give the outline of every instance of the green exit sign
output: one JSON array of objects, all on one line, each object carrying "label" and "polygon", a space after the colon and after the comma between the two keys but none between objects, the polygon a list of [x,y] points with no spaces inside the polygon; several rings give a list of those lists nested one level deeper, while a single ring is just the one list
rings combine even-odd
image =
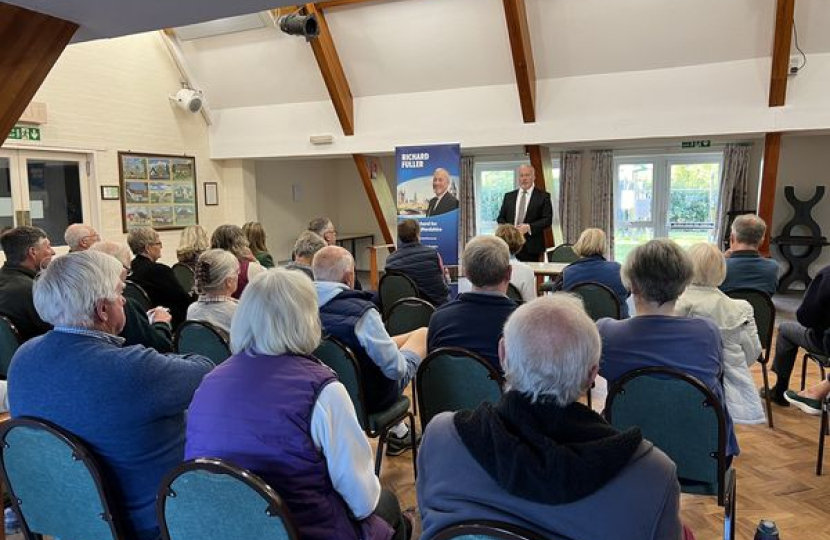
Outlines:
[{"label": "green exit sign", "polygon": [[39,127],[15,126],[11,131],[8,138],[12,140],[22,140],[41,141],[41,131]]},{"label": "green exit sign", "polygon": [[711,147],[711,140],[694,140],[692,141],[682,141],[682,149],[693,148],[707,148]]}]

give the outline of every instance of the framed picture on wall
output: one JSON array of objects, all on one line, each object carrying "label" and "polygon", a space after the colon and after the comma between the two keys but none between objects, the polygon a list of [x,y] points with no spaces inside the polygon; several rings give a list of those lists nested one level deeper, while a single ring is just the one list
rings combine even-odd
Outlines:
[{"label": "framed picture on wall", "polygon": [[218,197],[218,184],[215,182],[207,182],[204,184],[205,196],[205,206],[216,206],[219,204]]},{"label": "framed picture on wall", "polygon": [[[122,223],[125,234],[131,228],[139,226],[151,226],[158,230],[174,230],[198,223],[197,181],[194,157],[156,154],[143,154],[128,152],[118,152],[119,163],[120,195],[122,203]],[[102,198],[106,198],[102,186]]]},{"label": "framed picture on wall", "polygon": [[101,191],[101,200],[119,200],[120,196],[120,187],[116,185],[108,185],[100,187]]}]

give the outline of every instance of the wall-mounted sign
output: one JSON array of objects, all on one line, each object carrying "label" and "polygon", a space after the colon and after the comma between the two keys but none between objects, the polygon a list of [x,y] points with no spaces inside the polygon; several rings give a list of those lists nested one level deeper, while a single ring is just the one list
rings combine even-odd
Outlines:
[{"label": "wall-mounted sign", "polygon": [[691,141],[682,141],[681,147],[684,149],[691,148],[707,148],[711,147],[711,140],[693,140]]},{"label": "wall-mounted sign", "polygon": [[41,131],[39,127],[21,126],[15,126],[11,131],[8,138],[12,140],[20,140],[41,141]]}]

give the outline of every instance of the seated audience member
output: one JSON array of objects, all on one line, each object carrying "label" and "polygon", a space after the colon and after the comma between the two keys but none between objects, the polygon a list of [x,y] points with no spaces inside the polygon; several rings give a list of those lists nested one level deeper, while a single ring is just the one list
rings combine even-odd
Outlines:
[{"label": "seated audience member", "polygon": [[169,307],[172,317],[172,325],[174,329],[185,320],[187,308],[192,301],[190,295],[183,289],[170,267],[158,262],[162,252],[162,242],[157,232],[149,227],[139,227],[130,230],[127,239],[127,243],[135,256],[131,264],[131,272],[128,278],[143,288],[149,297],[152,305]]},{"label": "seated audience member", "polygon": [[219,249],[212,249],[203,253],[196,264],[195,277],[195,285],[199,295],[198,300],[189,306],[186,319],[208,322],[229,335],[231,327],[231,322],[238,305],[238,300],[231,296],[236,289],[240,266],[237,258],[229,252]]},{"label": "seated audience member", "polygon": [[261,223],[257,222],[247,222],[242,228],[248,240],[251,251],[259,264],[265,268],[273,268],[275,265],[273,259],[266,246],[266,234]]},{"label": "seated audience member", "polygon": [[447,302],[449,290],[441,257],[436,249],[421,245],[420,240],[420,226],[417,220],[406,219],[399,222],[398,227],[399,244],[396,250],[386,258],[385,270],[392,270],[405,274],[416,284],[420,296],[437,307]]},{"label": "seated audience member", "polygon": [[286,265],[286,269],[293,270],[299,270],[306,274],[310,279],[314,279],[312,268],[312,261],[315,253],[327,245],[324,239],[314,232],[309,231],[305,231],[300,234],[295,243],[293,249],[294,260]]},{"label": "seated audience member", "polygon": [[124,267],[114,258],[94,250],[65,255],[55,260],[43,273],[34,286],[34,303],[42,318],[55,326],[54,330],[22,345],[13,358],[9,374],[10,404],[12,417],[31,416],[50,421],[76,435],[92,449],[101,464],[105,480],[112,486],[117,508],[124,510],[126,521],[125,538],[147,540],[159,538],[159,530],[155,508],[156,495],[163,476],[182,460],[185,434],[185,412],[200,381],[214,366],[209,360],[200,356],[164,355],[143,346],[124,347],[120,333],[125,322],[122,273]]},{"label": "seated audience member", "polygon": [[349,395],[334,373],[311,356],[319,344],[321,332],[314,287],[310,281],[295,272],[275,268],[248,286],[241,300],[231,331],[232,356],[204,380],[197,390],[189,410],[185,458],[218,457],[250,470],[276,489],[287,505],[302,538],[309,540],[352,539],[390,539],[397,528],[395,538],[409,538],[408,524],[403,521],[395,496],[382,490],[373,468],[372,451],[358,421]]},{"label": "seated audience member", "polygon": [[[370,292],[352,290],[354,275],[354,261],[349,251],[337,246],[327,246],[316,253],[312,264],[320,312],[320,317],[324,333],[337,339],[353,351],[361,368],[367,410],[370,414],[385,410],[397,401],[402,391],[414,375],[426,352],[426,328],[421,328],[407,334],[391,337],[387,332]],[[389,431],[387,455],[399,455],[411,446],[407,426],[403,422]]]},{"label": "seated audience member", "polygon": [[721,381],[724,370],[720,332],[715,323],[706,319],[675,316],[676,301],[693,277],[692,263],[685,251],[670,239],[655,239],[636,247],[628,256],[622,268],[623,282],[634,298],[636,316],[626,320],[600,319],[597,323],[603,342],[600,374],[607,379],[609,385],[626,373],[639,368],[653,366],[672,368],[696,377],[711,390],[720,401],[725,411],[727,426],[727,456],[738,456],[739,450],[731,416],[727,408]]},{"label": "seated audience member", "polygon": [[775,354],[771,370],[777,374],[776,384],[771,390],[771,399],[780,405],[787,406],[791,403],[812,414],[818,414],[820,410],[813,407],[817,404],[813,400],[817,394],[814,390],[798,393],[788,390],[790,378],[797,356],[799,347],[811,352],[826,356],[830,354],[830,290],[830,264],[820,270],[810,284],[796,313],[797,322],[785,321],[780,323],[775,344]]},{"label": "seated audience member", "polygon": [[505,241],[508,246],[510,254],[511,277],[510,282],[520,291],[523,302],[529,302],[537,297],[537,287],[535,274],[531,268],[525,263],[516,259],[516,254],[520,251],[526,240],[524,236],[514,225],[508,224],[500,224],[495,231],[495,236]]},{"label": "seated audience member", "polygon": [[605,285],[615,293],[620,304],[621,318],[626,319],[630,316],[627,301],[630,294],[629,290],[623,285],[620,273],[621,265],[617,262],[606,260],[607,254],[607,242],[605,233],[601,229],[590,228],[583,231],[573,247],[574,252],[581,258],[564,268],[562,288],[567,291],[579,283],[590,282],[595,282]]},{"label": "seated audience member", "polygon": [[94,228],[88,225],[80,223],[75,223],[68,226],[65,232],[64,237],[65,243],[69,248],[69,252],[83,251],[89,249],[92,245],[101,240],[99,235]]},{"label": "seated audience member", "polygon": [[830,395],[830,374],[826,378],[816,385],[799,392],[787,390],[786,395],[787,399],[802,411],[811,415],[821,415],[822,402]]},{"label": "seated audience member", "polygon": [[749,368],[758,359],[762,349],[754,317],[753,307],[746,301],[730,298],[718,288],[726,273],[726,264],[723,254],[712,244],[700,243],[689,247],[688,253],[693,265],[693,275],[691,283],[677,301],[675,312],[678,316],[704,318],[713,322],[719,327],[722,344],[722,355],[724,368],[723,383],[726,405],[735,423],[748,424],[764,423],[767,419]]},{"label": "seated audience member", "polygon": [[[331,220],[325,217],[320,217],[312,220],[309,224],[308,230],[323,238],[327,245],[332,246],[337,245],[337,232]],[[356,275],[353,289],[358,290],[362,290],[362,284]]]},{"label": "seated audience member", "polygon": [[265,272],[266,269],[257,262],[248,245],[248,240],[241,228],[235,225],[222,225],[215,230],[212,236],[211,245],[212,249],[222,249],[227,251],[236,256],[239,262],[239,272],[237,289],[232,294],[233,298],[239,299],[248,283],[255,277]]},{"label": "seated audience member", "polygon": [[431,540],[442,528],[468,520],[491,520],[506,522],[535,532],[546,538],[577,538],[659,540],[679,540],[683,534],[679,516],[680,492],[674,463],[650,442],[643,439],[638,427],[621,432],[607,424],[600,415],[576,401],[591,385],[597,373],[601,342],[595,326],[578,299],[561,292],[521,305],[507,321],[499,351],[506,378],[506,392],[497,404],[484,403],[474,410],[439,414],[427,426],[419,452],[417,492],[423,527],[422,540]]},{"label": "seated audience member", "polygon": [[[124,308],[126,319],[125,325],[119,336],[125,339],[124,346],[141,345],[154,349],[161,353],[168,353],[174,351],[172,335],[171,316],[168,310],[163,307],[157,307],[146,313],[138,302],[133,299],[125,298]],[[117,259],[124,269],[124,279],[130,267],[130,249],[125,245],[107,241],[102,241],[94,244],[89,250],[107,254]]]},{"label": "seated audience member", "polygon": [[55,253],[45,232],[39,228],[27,226],[22,226],[5,231],[0,237],[0,241],[6,260],[0,272],[0,313],[9,318],[16,328],[22,342],[46,332],[52,327],[42,320],[35,308],[32,297],[32,290],[34,279],[41,270],[48,265]]},{"label": "seated audience member", "polygon": [[200,225],[190,225],[183,230],[180,237],[179,246],[176,252],[177,256],[178,262],[185,265],[194,270],[198,258],[202,253],[210,248],[210,243],[205,229]]},{"label": "seated audience member", "polygon": [[778,277],[778,264],[774,259],[761,257],[758,249],[763,240],[766,230],[766,224],[759,216],[752,214],[738,216],[732,224],[730,238],[730,249],[726,254],[727,276],[719,288],[725,292],[744,288],[760,290],[772,295],[776,292]]},{"label": "seated audience member", "polygon": [[429,353],[440,347],[460,347],[471,351],[487,359],[497,371],[502,372],[498,356],[498,345],[505,322],[516,308],[516,303],[506,295],[511,276],[510,254],[506,242],[494,236],[478,236],[467,243],[462,258],[467,279],[472,283],[472,291],[460,294],[458,298],[440,307],[432,316],[429,323],[427,344]]}]

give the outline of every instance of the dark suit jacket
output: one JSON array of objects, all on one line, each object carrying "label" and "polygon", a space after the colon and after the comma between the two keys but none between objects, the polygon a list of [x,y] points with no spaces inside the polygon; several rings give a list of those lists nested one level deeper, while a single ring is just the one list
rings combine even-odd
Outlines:
[{"label": "dark suit jacket", "polygon": [[427,217],[440,215],[456,209],[459,207],[459,202],[457,198],[447,191],[441,199],[436,208],[436,202],[438,202],[438,197],[433,197],[429,202],[426,214]]},{"label": "dark suit jacket", "polygon": [[134,258],[131,265],[130,279],[142,287],[147,293],[153,306],[163,306],[169,308],[172,316],[172,325],[174,329],[185,320],[188,306],[193,301],[191,297],[181,286],[173,273],[172,269],[166,265],[154,262],[145,256],[139,255]]},{"label": "dark suit jacket", "polygon": [[[530,226],[530,234],[525,236],[526,243],[519,254],[524,254],[535,259],[545,251],[545,242],[544,233],[545,229],[551,226],[553,214],[550,194],[534,187],[527,205],[524,222]],[[519,191],[518,189],[505,194],[497,220],[499,224],[509,223],[514,225],[516,214],[516,204]]]},{"label": "dark suit jacket", "polygon": [[33,286],[36,272],[20,266],[12,265],[7,262],[0,270],[0,312],[11,320],[19,333],[22,342],[34,337],[45,333],[53,327],[42,320],[34,307],[33,298]]}]

